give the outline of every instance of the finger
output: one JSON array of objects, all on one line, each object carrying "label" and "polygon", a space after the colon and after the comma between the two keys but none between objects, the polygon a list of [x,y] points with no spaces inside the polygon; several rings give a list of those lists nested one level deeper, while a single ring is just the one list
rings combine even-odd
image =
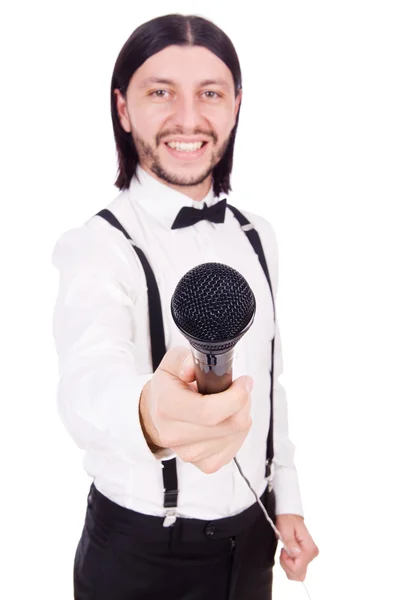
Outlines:
[{"label": "finger", "polygon": [[178,346],[170,349],[164,356],[158,368],[161,371],[186,382],[194,381],[195,377],[194,368],[194,363],[191,351],[187,348]]},{"label": "finger", "polygon": [[297,573],[289,569],[284,565],[281,562],[281,566],[286,574],[289,580],[303,582],[305,579],[307,572],[307,570]]},{"label": "finger", "polygon": [[228,390],[214,394],[210,394],[204,395],[200,393],[196,393],[188,386],[182,385],[176,386],[174,381],[170,378],[166,378],[161,383],[162,404],[161,410],[169,420],[182,421],[198,425],[209,426],[214,426],[224,421],[239,411],[243,408],[248,406],[250,402],[250,398],[249,383],[253,380],[249,377],[243,376],[234,381]]},{"label": "finger", "polygon": [[195,381],[196,376],[193,356],[191,352],[187,355],[182,364],[180,378],[184,381],[189,383]]},{"label": "finger", "polygon": [[296,533],[296,537],[302,550],[311,560],[319,555],[319,550],[314,541],[307,530],[305,528],[304,534],[300,534],[298,530]]},{"label": "finger", "polygon": [[291,558],[294,559],[300,556],[302,551],[297,542],[295,539],[285,539],[284,537],[284,542],[285,546],[283,549],[286,554]]},{"label": "finger", "polygon": [[280,562],[282,561],[285,566],[294,574],[299,574],[305,572],[310,561],[311,561],[311,557],[305,552],[302,552],[301,555],[294,558],[292,558],[286,553],[285,548],[283,548],[280,555]]},{"label": "finger", "polygon": [[303,581],[305,577],[307,568],[307,564],[302,558],[292,559],[288,556],[284,549],[283,549],[280,555],[280,564],[286,573],[289,579],[299,581]]},{"label": "finger", "polygon": [[219,446],[217,453],[212,447],[212,452],[208,453],[204,449],[202,457],[194,459],[191,462],[200,470],[207,474],[212,474],[228,463],[230,463],[241,446],[246,436],[244,433],[237,436],[233,436],[233,439],[227,444],[223,443]]},{"label": "finger", "polygon": [[200,468],[198,463],[217,457],[225,456],[231,452],[231,448],[239,447],[239,443],[241,444],[248,433],[243,431],[244,432],[230,434],[206,440],[190,441],[187,444],[178,446],[171,446],[173,450],[180,458],[186,462],[191,462]]},{"label": "finger", "polygon": [[302,552],[306,554],[308,558],[308,562],[314,558],[319,555],[319,550],[309,532],[306,527],[304,521],[299,521],[295,528],[295,537],[297,544],[295,544],[301,548]]},{"label": "finger", "polygon": [[283,547],[280,555],[280,559],[282,557],[285,563],[288,567],[293,569],[298,565],[304,564],[305,562],[303,559],[302,555],[297,556],[293,556],[291,557],[286,551]]},{"label": "finger", "polygon": [[183,445],[177,446],[172,446],[172,450],[176,452],[184,462],[190,462],[196,464],[203,460],[207,460],[210,456],[218,455],[225,450],[225,449],[232,440],[232,436],[231,435],[220,438],[209,440],[201,440]]},{"label": "finger", "polygon": [[176,452],[182,447],[186,445],[190,446],[197,444],[195,448],[199,453],[199,445],[204,448],[208,448],[208,442],[213,441],[219,444],[221,439],[224,446],[229,439],[239,433],[243,433],[247,434],[252,424],[249,407],[247,406],[219,424],[211,426],[205,426],[194,423],[188,423],[180,420],[170,422],[167,427],[167,432],[162,434],[162,442],[166,447],[173,448]]}]

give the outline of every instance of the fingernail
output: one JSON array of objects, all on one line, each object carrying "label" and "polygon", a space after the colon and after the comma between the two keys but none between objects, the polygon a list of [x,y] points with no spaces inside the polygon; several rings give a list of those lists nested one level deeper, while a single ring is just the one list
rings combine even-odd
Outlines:
[{"label": "fingernail", "polygon": [[290,549],[292,554],[296,556],[298,556],[301,552],[300,548],[297,547],[293,547]]}]

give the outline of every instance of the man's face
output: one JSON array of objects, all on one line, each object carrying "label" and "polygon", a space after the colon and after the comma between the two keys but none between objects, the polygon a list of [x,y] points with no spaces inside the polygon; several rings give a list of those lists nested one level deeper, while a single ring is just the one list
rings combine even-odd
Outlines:
[{"label": "man's face", "polygon": [[222,157],[227,147],[230,135],[235,123],[241,99],[241,93],[236,100],[232,75],[227,66],[215,55],[204,47],[184,47],[172,45],[150,57],[134,74],[129,83],[125,100],[116,89],[118,111],[121,124],[125,131],[132,133],[141,166],[174,187],[197,186],[208,181],[213,169]]}]

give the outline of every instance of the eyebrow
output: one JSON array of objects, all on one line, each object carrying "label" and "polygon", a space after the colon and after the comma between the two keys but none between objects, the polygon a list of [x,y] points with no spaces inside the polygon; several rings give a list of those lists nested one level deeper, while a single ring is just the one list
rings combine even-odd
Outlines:
[{"label": "eyebrow", "polygon": [[[171,79],[154,77],[146,78],[142,83],[140,87],[145,87],[148,85],[153,84],[176,85],[178,84]],[[218,85],[225,88],[229,88],[230,87],[227,81],[223,79],[207,79],[200,82],[199,86]]]}]

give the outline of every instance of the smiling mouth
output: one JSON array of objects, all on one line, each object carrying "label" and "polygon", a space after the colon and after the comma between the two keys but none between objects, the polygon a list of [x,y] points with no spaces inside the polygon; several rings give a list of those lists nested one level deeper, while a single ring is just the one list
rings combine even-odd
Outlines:
[{"label": "smiling mouth", "polygon": [[166,144],[169,148],[178,152],[196,152],[203,148],[209,142],[205,142],[201,141],[201,142],[188,143],[184,142],[166,142]]}]

